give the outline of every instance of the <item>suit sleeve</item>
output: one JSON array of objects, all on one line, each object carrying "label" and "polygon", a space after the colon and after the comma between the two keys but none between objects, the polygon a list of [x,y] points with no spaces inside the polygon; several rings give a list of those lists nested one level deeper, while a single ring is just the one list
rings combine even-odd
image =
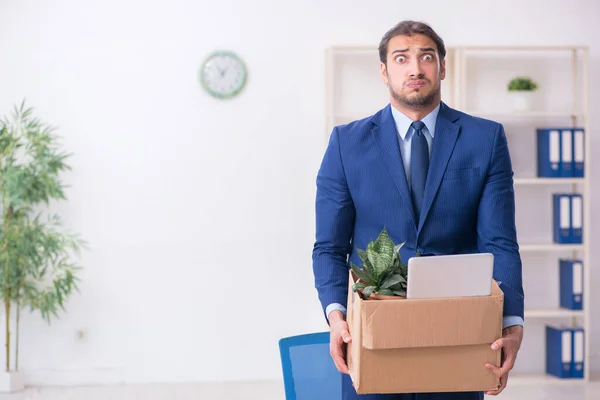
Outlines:
[{"label": "suit sleeve", "polygon": [[503,126],[499,124],[495,136],[491,159],[478,211],[477,229],[478,233],[478,246],[480,251],[494,253],[494,278],[499,284],[505,295],[504,304],[504,315],[524,318],[524,295],[522,283],[522,266],[517,239],[515,221],[515,204],[513,184],[513,172],[506,137]]},{"label": "suit sleeve", "polygon": [[348,292],[348,273],[347,258],[352,248],[351,244],[355,218],[355,208],[348,188],[340,151],[339,132],[337,126],[331,134],[329,143],[324,155],[316,180],[316,201],[315,205],[316,219],[316,236],[312,255],[315,284],[324,313],[328,305],[335,303],[346,305]]}]

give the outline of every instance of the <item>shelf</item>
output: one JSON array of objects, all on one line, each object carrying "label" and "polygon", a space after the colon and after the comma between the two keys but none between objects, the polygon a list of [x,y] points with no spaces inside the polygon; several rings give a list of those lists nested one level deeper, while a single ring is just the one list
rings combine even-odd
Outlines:
[{"label": "shelf", "polygon": [[480,117],[499,118],[531,118],[554,117],[583,117],[586,115],[582,112],[554,111],[545,111],[515,112],[506,112],[486,111],[482,111],[468,110],[463,112],[467,114]]},{"label": "shelf", "polygon": [[336,54],[348,54],[369,53],[378,53],[378,48],[375,46],[362,46],[335,46],[330,48],[329,51]]},{"label": "shelf", "polygon": [[585,184],[585,178],[515,178],[514,183],[516,185],[549,185],[572,184]]},{"label": "shelf", "polygon": [[[558,258],[580,258],[583,262],[583,277],[591,276],[596,267],[591,250],[593,246],[588,236],[590,229],[584,232],[585,243],[567,244],[553,243],[553,233],[551,195],[556,192],[579,193],[589,197],[590,175],[583,177],[538,177],[535,168],[536,146],[536,129],[546,127],[580,127],[584,129],[584,161],[593,158],[590,143],[594,141],[594,133],[589,124],[590,113],[589,96],[592,91],[589,77],[591,70],[589,47],[577,44],[541,45],[522,43],[525,45],[469,45],[452,47],[452,57],[447,60],[447,66],[452,72],[442,84],[447,89],[441,98],[452,108],[469,115],[494,121],[504,125],[515,169],[513,179],[519,218],[541,211],[540,221],[525,218],[520,220],[524,228],[518,243],[524,266],[534,277],[537,266],[556,270]],[[360,86],[379,85],[376,69],[372,69],[377,52],[375,46],[360,44],[356,46],[336,46],[327,53],[326,114],[327,129],[325,135],[328,140],[332,127],[368,117],[384,106],[387,92],[379,97],[361,95]],[[579,322],[585,330],[584,358],[586,379],[561,379],[545,373],[545,365],[540,358],[545,357],[544,334],[541,329],[532,330],[533,337],[525,343],[529,358],[520,362],[524,372],[512,371],[507,386],[529,385],[533,387],[547,386],[562,390],[560,386],[580,385],[594,379],[594,374],[590,374],[593,356],[590,344],[595,315],[587,310],[570,310],[560,308],[558,304],[544,302],[549,294],[544,291],[535,291],[532,307],[526,307],[524,318],[535,324]],[[521,74],[533,74],[545,89],[529,111],[520,112],[515,109],[506,85],[512,77]],[[594,204],[584,200],[582,219],[583,227],[593,226],[590,216]],[[541,208],[529,195],[535,192],[546,198]],[[593,291],[593,282],[586,278],[583,282],[584,294]],[[556,284],[556,276],[540,277],[540,284]],[[495,79],[485,72],[496,67],[498,75]],[[551,287],[548,291],[556,297],[558,288]],[[548,60],[557,60],[561,63],[545,64]]]},{"label": "shelf", "polygon": [[521,252],[532,252],[559,251],[584,251],[584,244],[560,244],[550,243],[548,244],[520,244],[519,248]]},{"label": "shelf", "polygon": [[[470,110],[468,111],[464,111],[465,113],[473,116],[491,119],[516,118],[569,118],[574,117],[581,118],[585,117],[585,114],[580,112],[556,112],[536,111],[519,113],[486,111],[476,111]],[[359,120],[369,116],[372,113],[366,112],[362,114],[349,113],[345,115],[334,115],[331,117],[335,120],[350,121]]]},{"label": "shelf", "polygon": [[523,51],[563,51],[582,50],[586,50],[590,47],[585,45],[568,46],[546,45],[484,45],[467,45],[463,46],[460,46],[461,49],[466,50],[491,51],[516,51],[514,50]]},{"label": "shelf", "polygon": [[587,380],[579,378],[573,378],[561,379],[550,375],[542,374],[521,374],[515,373],[509,375],[508,386],[539,385],[572,385],[585,384]]},{"label": "shelf", "polygon": [[525,318],[559,318],[580,317],[584,317],[584,310],[573,310],[558,308],[550,308],[548,309],[525,309]]}]

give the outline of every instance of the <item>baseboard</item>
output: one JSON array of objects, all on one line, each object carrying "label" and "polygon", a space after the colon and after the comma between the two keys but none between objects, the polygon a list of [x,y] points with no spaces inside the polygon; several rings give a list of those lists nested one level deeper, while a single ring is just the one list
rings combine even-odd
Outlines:
[{"label": "baseboard", "polygon": [[162,380],[154,376],[145,376],[140,373],[129,373],[119,368],[100,367],[96,368],[71,370],[42,369],[34,371],[23,371],[25,385],[29,387],[54,387],[58,386],[65,387],[132,385],[156,385],[163,386],[180,385],[191,386],[213,391],[221,389],[248,390],[250,391],[267,388],[271,390],[277,390],[284,387],[281,380],[254,380],[234,381],[224,380],[220,381],[214,380],[202,380],[198,381],[166,379]]},{"label": "baseboard", "polygon": [[59,393],[70,398],[88,398],[85,396],[96,398],[100,394],[106,398],[117,397],[121,398],[130,397],[134,393],[141,398],[172,398],[175,392],[181,394],[181,399],[241,399],[280,400],[285,397],[283,384],[282,380],[254,381],[237,381],[175,382],[160,382],[144,383],[123,382],[107,371],[100,376],[95,372],[90,371],[77,373],[47,372],[39,372],[32,376],[37,384],[29,384],[26,392],[34,390],[37,396],[41,393],[50,393],[54,396]]},{"label": "baseboard", "polygon": [[42,369],[30,371],[23,371],[26,386],[80,386],[103,385],[112,385],[129,383],[127,378],[123,371],[118,368],[104,367],[99,368],[66,370],[62,369]]}]

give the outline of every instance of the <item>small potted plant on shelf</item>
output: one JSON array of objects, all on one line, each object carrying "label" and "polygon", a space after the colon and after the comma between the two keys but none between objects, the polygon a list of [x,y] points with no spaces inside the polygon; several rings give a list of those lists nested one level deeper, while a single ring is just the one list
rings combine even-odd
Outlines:
[{"label": "small potted plant on shelf", "polygon": [[407,264],[403,264],[399,251],[404,243],[396,245],[390,238],[385,227],[374,243],[370,241],[365,251],[357,248],[357,252],[363,263],[363,268],[360,268],[351,262],[351,269],[358,280],[352,285],[352,290],[359,293],[363,298],[370,299],[404,299],[406,295],[407,273]]},{"label": "small potted plant on shelf", "polygon": [[531,78],[527,76],[517,76],[508,83],[508,90],[513,96],[513,104],[516,112],[523,112],[531,110],[533,92],[538,89],[538,84]]}]

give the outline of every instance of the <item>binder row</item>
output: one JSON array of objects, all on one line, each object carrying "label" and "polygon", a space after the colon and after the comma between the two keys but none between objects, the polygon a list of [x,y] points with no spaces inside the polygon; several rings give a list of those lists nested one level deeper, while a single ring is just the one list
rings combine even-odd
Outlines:
[{"label": "binder row", "polygon": [[558,128],[540,128],[536,130],[537,134],[537,169],[538,177],[559,178],[580,177],[584,177],[585,151],[584,128],[579,128],[556,127]]},{"label": "binder row", "polygon": [[581,194],[565,193],[555,193],[553,196],[553,242],[563,244],[579,244],[583,243],[583,198]]},{"label": "binder row", "polygon": [[[583,327],[577,325],[569,326],[563,325],[546,325],[546,373],[559,378],[584,378],[585,339]],[[583,310],[583,262],[578,259],[559,259],[560,307],[575,310]]]},{"label": "binder row", "polygon": [[[578,178],[585,176],[585,141],[583,128],[555,127],[555,128],[537,128],[537,177],[550,178]],[[583,327],[578,325],[546,325],[546,373],[559,378],[584,378],[585,335]],[[575,193],[553,193],[553,242],[560,244],[583,244],[583,195]],[[560,308],[573,310],[583,310],[583,262],[579,259],[559,259],[559,274]]]},{"label": "binder row", "polygon": [[569,327],[565,325],[546,325],[546,372],[549,374],[559,378],[584,378],[584,348],[585,344],[584,335],[584,329],[579,326]]}]

